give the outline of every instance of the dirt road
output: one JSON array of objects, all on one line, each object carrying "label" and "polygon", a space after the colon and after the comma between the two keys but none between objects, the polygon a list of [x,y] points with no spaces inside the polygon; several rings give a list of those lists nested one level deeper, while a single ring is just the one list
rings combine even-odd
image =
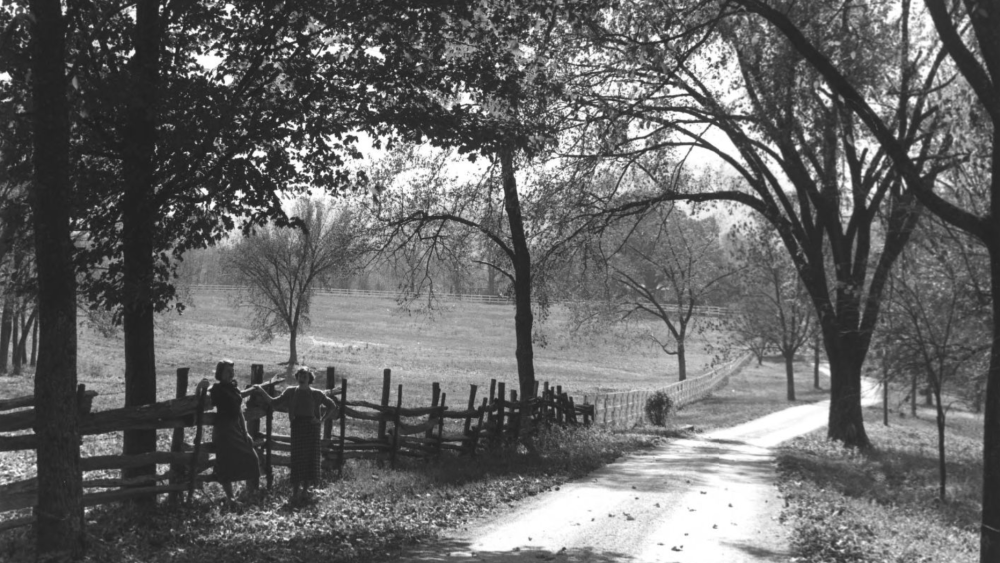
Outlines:
[{"label": "dirt road", "polygon": [[[630,456],[580,480],[539,496],[499,518],[412,552],[402,559],[406,563],[456,561],[495,563],[534,561],[578,562],[749,563],[788,561],[787,536],[777,520],[783,503],[776,491],[773,446],[826,425],[829,401],[790,408],[739,426],[709,433],[694,439],[674,440],[644,454]],[[877,394],[870,390],[866,403],[878,402]]]}]

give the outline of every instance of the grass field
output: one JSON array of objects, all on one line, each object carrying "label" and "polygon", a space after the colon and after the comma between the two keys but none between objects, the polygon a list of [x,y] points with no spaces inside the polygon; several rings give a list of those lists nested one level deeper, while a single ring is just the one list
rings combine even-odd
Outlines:
[{"label": "grass field", "polygon": [[[391,299],[320,295],[314,298],[311,308],[312,324],[298,340],[299,363],[316,368],[335,367],[338,374],[349,379],[351,397],[378,398],[384,368],[392,369],[394,383],[404,384],[404,404],[428,403],[431,382],[440,382],[452,405],[465,404],[471,383],[487,388],[491,378],[506,382],[508,389],[517,389],[513,306],[467,303],[448,303],[432,317],[403,315]],[[211,377],[217,360],[224,357],[236,361],[238,378],[246,384],[251,363],[264,364],[266,376],[282,371],[288,356],[287,336],[280,336],[268,344],[248,341],[248,312],[231,306],[224,292],[194,292],[184,315],[166,314],[158,317],[156,352],[159,401],[173,398],[176,368],[190,367],[191,386],[201,377]],[[639,336],[638,329],[609,331],[602,336],[570,337],[567,311],[556,305],[535,332],[544,335],[547,346],[535,346],[536,379],[560,384],[574,396],[601,390],[652,389],[677,380],[676,357],[666,355],[655,345]],[[123,342],[121,336],[107,338],[81,324],[78,366],[78,381],[99,392],[95,409],[117,408],[123,405]],[[714,359],[706,350],[706,341],[700,335],[688,342],[689,375],[705,370]],[[2,398],[33,393],[30,376],[3,379]]]}]

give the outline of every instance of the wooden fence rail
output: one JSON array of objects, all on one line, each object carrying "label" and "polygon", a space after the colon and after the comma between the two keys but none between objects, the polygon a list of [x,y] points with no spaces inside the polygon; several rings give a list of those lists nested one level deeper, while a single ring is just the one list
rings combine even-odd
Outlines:
[{"label": "wooden fence rail", "polygon": [[[561,386],[537,385],[530,399],[519,398],[517,391],[507,392],[504,382],[491,381],[488,393],[477,406],[478,385],[471,385],[466,407],[453,410],[438,383],[432,384],[430,407],[403,407],[403,385],[397,386],[393,402],[390,370],[384,370],[381,401],[348,400],[348,380],[336,377],[335,368],[327,368],[326,392],[334,401],[339,417],[326,423],[320,445],[325,470],[341,469],[347,459],[376,459],[395,463],[398,457],[434,457],[447,451],[473,456],[481,449],[512,441],[518,435],[524,412],[534,424],[543,422],[621,426],[633,425],[643,418],[645,401],[653,391],[630,391],[584,396],[580,405]],[[204,427],[213,425],[215,414],[204,389],[194,396],[188,395],[188,368],[177,369],[176,398],[154,404],[90,413],[94,392],[79,388],[80,428],[82,436],[136,429],[173,429],[170,451],[131,455],[109,455],[81,457],[82,472],[117,470],[154,464],[168,467],[166,471],[133,479],[83,476],[85,507],[154,494],[166,494],[175,503],[214,478],[203,473],[214,466],[214,445],[204,439]],[[274,411],[251,396],[244,413],[259,452],[268,486],[273,486],[273,467],[290,465],[291,437],[273,432]],[[24,432],[33,428],[35,414],[33,397],[0,400],[0,433],[20,433],[16,435],[0,435],[0,452],[36,449],[36,435]],[[749,361],[749,355],[710,372],[663,388],[679,407],[693,401],[725,384],[730,376]],[[34,506],[37,498],[37,480],[32,478],[0,485],[0,513]],[[262,384],[273,396],[277,381],[263,382],[263,365],[256,364],[251,367],[251,384]],[[0,530],[32,523],[31,516],[0,521]],[[194,430],[192,443],[187,442],[189,428]]]}]

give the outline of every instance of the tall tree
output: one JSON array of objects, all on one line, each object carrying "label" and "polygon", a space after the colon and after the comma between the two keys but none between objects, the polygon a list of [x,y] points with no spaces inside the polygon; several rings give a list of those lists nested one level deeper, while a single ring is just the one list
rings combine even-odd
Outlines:
[{"label": "tall tree", "polygon": [[740,275],[741,287],[739,314],[736,319],[737,327],[744,329],[746,338],[758,338],[776,348],[784,359],[786,375],[786,398],[790,401],[795,401],[794,360],[797,353],[815,334],[813,305],[789,255],[782,247],[782,243],[777,234],[761,221],[753,217],[744,228],[730,230],[728,235],[733,244],[736,260],[744,265]]},{"label": "tall tree", "polygon": [[[488,158],[495,167],[502,197],[499,201],[509,235],[505,256],[509,258],[515,308],[516,357],[522,397],[533,396],[535,380],[532,337],[534,318],[532,307],[532,256],[521,199],[526,188],[519,185],[518,169],[550,149],[562,124],[560,115],[556,110],[564,99],[556,58],[561,52],[556,45],[562,35],[554,32],[576,17],[578,11],[592,7],[557,1],[499,1],[463,2],[441,6],[410,21],[401,21],[393,33],[395,42],[387,61],[404,60],[417,74],[434,78],[438,84],[407,97],[394,96],[375,113],[409,141],[425,140],[438,147],[456,148],[463,154]],[[372,85],[379,90],[400,91],[397,80],[385,80]],[[427,214],[421,210],[411,216],[415,221]]]},{"label": "tall tree", "polygon": [[[904,179],[907,187],[930,211],[948,223],[982,241],[990,257],[991,295],[1000,294],[1000,231],[996,219],[1000,214],[1000,2],[993,0],[949,4],[941,0],[924,0],[927,14],[950,61],[967,85],[969,93],[949,116],[958,126],[954,133],[973,141],[959,146],[968,147],[970,163],[982,170],[981,183],[968,197],[948,197],[936,192],[934,183],[920,174],[919,166],[905,143],[900,142],[889,123],[876,111],[872,93],[859,86],[838,62],[817,46],[794,20],[774,6],[761,0],[734,0],[749,11],[758,14],[782,33],[797,52],[820,73],[826,84],[872,133]],[[984,442],[983,499],[980,560],[984,563],[1000,560],[1000,489],[988,485],[1000,481],[1000,325],[1000,300],[993,299],[993,339],[987,381]],[[870,52],[870,46],[859,45],[860,53]],[[905,14],[910,11],[907,0],[903,5]]]},{"label": "tall tree", "polygon": [[[592,113],[613,124],[618,140],[605,152],[645,171],[664,188],[659,198],[634,201],[621,207],[623,213],[644,209],[660,200],[732,201],[753,208],[777,230],[814,304],[831,368],[831,400],[828,436],[852,445],[868,446],[861,408],[861,369],[879,310],[881,294],[891,265],[903,247],[918,217],[916,199],[903,189],[884,151],[865,151],[869,139],[841,98],[822,88],[818,74],[772,29],[754,24],[744,12],[719,11],[717,4],[682,5],[687,13],[656,3],[639,3],[632,16],[592,24],[605,53],[591,63]],[[896,92],[895,100],[883,100],[883,113],[894,125],[893,136],[916,155],[917,172],[932,178],[938,171],[936,157],[947,149],[925,131],[936,126],[927,102],[939,59],[930,59],[931,71],[920,77],[907,70],[913,66],[913,56],[885,57],[886,53],[905,51],[899,44],[908,24],[886,11],[841,10],[837,6],[794,2],[795,15],[800,21],[824,23],[808,27],[811,39],[828,47],[860,83],[873,90]],[[740,182],[724,178],[708,189],[680,191],[656,160],[657,152],[678,147],[713,155],[738,173]],[[598,84],[612,79],[623,84],[612,92]],[[872,42],[883,46],[876,54],[865,47]],[[880,213],[886,216],[883,227],[875,221]]]},{"label": "tall tree", "polygon": [[893,276],[895,290],[892,308],[895,316],[890,336],[892,353],[897,359],[894,370],[911,373],[927,383],[929,397],[934,402],[938,435],[939,481],[939,499],[946,501],[945,429],[947,406],[943,404],[942,393],[946,385],[954,392],[965,386],[975,383],[980,362],[989,349],[989,339],[984,332],[991,320],[984,313],[983,295],[977,290],[975,278],[982,273],[977,260],[967,260],[975,243],[946,225],[926,221],[905,254]]},{"label": "tall tree", "polygon": [[[73,247],[70,236],[70,203],[72,199],[69,152],[70,132],[66,46],[67,23],[59,0],[30,0],[30,15],[21,12],[5,29],[5,40],[20,32],[30,46],[26,64],[10,73],[14,79],[28,84],[30,96],[32,182],[27,194],[32,210],[35,254],[37,258],[40,336],[39,377],[35,378],[35,433],[38,437],[37,458],[38,500],[36,508],[36,561],[67,561],[82,554],[84,546],[84,526],[79,446],[80,442],[76,366],[76,280],[73,267]],[[15,58],[8,52],[4,52],[5,63]]]},{"label": "tall tree", "polygon": [[[176,295],[171,279],[178,259],[186,250],[216,243],[242,218],[259,224],[268,220],[285,221],[279,194],[311,187],[336,190],[347,174],[339,168],[351,123],[344,110],[358,108],[356,81],[364,81],[364,69],[343,64],[356,52],[345,40],[358,5],[315,2],[264,4],[256,2],[167,2],[141,0],[132,12],[108,1],[73,4],[72,61],[77,102],[74,152],[75,176],[78,187],[79,229],[87,233],[88,243],[78,255],[86,294],[93,307],[112,310],[124,327],[126,406],[156,401],[154,314],[170,307]],[[141,454],[155,448],[155,430],[132,430],[125,432],[124,453]],[[126,469],[129,476],[152,473],[155,466]]]},{"label": "tall tree", "polygon": [[679,381],[687,379],[687,363],[686,348],[690,338],[714,326],[706,317],[697,315],[698,308],[716,302],[725,286],[724,282],[735,273],[723,254],[718,227],[714,217],[695,221],[675,206],[656,206],[633,224],[624,226],[626,234],[609,262],[610,276],[625,290],[616,295],[617,305],[624,319],[641,314],[651,316],[667,328],[667,338],[661,338],[651,331],[650,336],[665,353],[677,357]]},{"label": "tall tree", "polygon": [[349,274],[357,268],[365,248],[353,215],[349,210],[337,208],[332,202],[303,198],[297,200],[292,210],[294,226],[284,227],[269,225],[247,234],[223,255],[223,266],[230,271],[230,279],[242,286],[237,293],[237,303],[251,310],[251,337],[264,342],[271,341],[276,334],[289,334],[289,354],[287,365],[290,373],[298,363],[297,338],[309,324],[310,301],[315,291],[335,276]]}]

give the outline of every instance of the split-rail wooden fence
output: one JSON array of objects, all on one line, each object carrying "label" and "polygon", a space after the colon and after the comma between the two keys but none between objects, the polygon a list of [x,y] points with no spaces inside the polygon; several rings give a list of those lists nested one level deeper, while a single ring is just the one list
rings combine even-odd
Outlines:
[{"label": "split-rail wooden fence", "polygon": [[[430,407],[403,408],[403,386],[398,384],[393,402],[391,370],[384,370],[380,403],[348,399],[348,379],[337,379],[334,367],[326,371],[326,393],[335,401],[338,417],[326,421],[321,442],[324,469],[341,469],[346,459],[375,459],[394,464],[399,456],[429,458],[447,451],[474,456],[479,450],[515,439],[526,408],[533,426],[545,421],[563,424],[630,426],[644,419],[644,403],[654,391],[628,391],[584,396],[580,405],[561,388],[545,382],[529,400],[519,400],[517,390],[507,390],[504,382],[491,381],[488,393],[477,405],[478,386],[472,385],[465,405],[453,410],[438,383],[432,383]],[[81,457],[85,507],[154,494],[168,494],[171,502],[178,502],[214,478],[205,471],[214,466],[214,445],[205,439],[205,427],[213,424],[215,415],[205,390],[187,396],[189,369],[177,369],[176,399],[148,405],[90,412],[95,393],[79,385],[78,394],[82,435],[104,434],[133,429],[173,429],[170,451],[159,451],[138,455],[98,455]],[[274,467],[290,465],[290,436],[274,433],[274,411],[250,397],[245,414],[249,431],[259,451],[268,488],[273,485]],[[36,435],[26,432],[34,426],[34,397],[0,400],[0,452],[36,449]],[[749,361],[749,355],[705,374],[663,388],[678,407],[691,402],[726,384],[729,377]],[[37,479],[31,478],[0,485],[0,514],[34,506],[37,500]],[[108,478],[106,472],[151,464],[166,465],[168,470],[139,478]],[[251,384],[261,384],[273,396],[277,381],[263,382],[263,365],[256,364],[251,367]],[[32,515],[0,521],[0,530],[31,524]],[[103,472],[100,476],[88,477],[91,472]]]},{"label": "split-rail wooden fence", "polygon": [[[472,385],[464,408],[452,409],[438,383],[432,383],[430,407],[403,408],[403,385],[398,385],[392,398],[391,370],[385,369],[380,403],[348,399],[348,380],[337,379],[334,368],[327,368],[327,394],[335,401],[338,417],[326,421],[321,442],[324,469],[339,469],[347,459],[369,458],[394,464],[399,456],[432,458],[446,451],[475,456],[478,450],[516,438],[525,408],[534,423],[545,421],[573,424],[590,424],[593,420],[593,405],[579,405],[560,387],[545,386],[528,401],[519,400],[516,390],[506,391],[505,384],[492,379],[487,397],[477,404],[478,386]],[[80,431],[83,436],[137,429],[173,429],[170,451],[159,451],[138,455],[102,455],[81,457],[85,507],[154,494],[168,494],[173,503],[189,497],[205,483],[214,479],[205,471],[214,466],[214,445],[206,439],[205,426],[211,427],[215,418],[208,395],[203,388],[188,396],[188,368],[177,369],[176,399],[147,405],[91,413],[91,404],[96,393],[79,386]],[[274,467],[290,465],[291,437],[274,432],[274,411],[250,396],[245,413],[249,431],[261,456],[263,474],[269,487],[273,485]],[[0,452],[37,449],[37,437],[27,432],[35,423],[34,397],[0,400]],[[37,501],[37,479],[31,478],[0,485],[0,513],[33,507]],[[107,472],[152,464],[167,465],[169,470],[138,478],[107,478]],[[261,384],[273,396],[276,382],[263,382],[263,365],[254,364],[251,371],[251,384]],[[0,521],[0,531],[33,523],[31,515]],[[188,444],[186,431],[193,430],[193,440]],[[91,478],[86,474],[99,471],[104,474]],[[260,484],[250,482],[251,489]]]}]

